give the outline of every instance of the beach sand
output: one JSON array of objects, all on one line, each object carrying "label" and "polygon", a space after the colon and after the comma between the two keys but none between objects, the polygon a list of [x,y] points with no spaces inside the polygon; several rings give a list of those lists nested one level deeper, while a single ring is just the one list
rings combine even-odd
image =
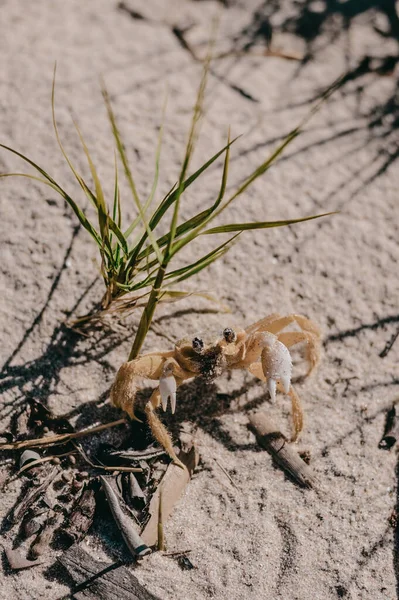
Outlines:
[{"label": "beach sand", "polygon": [[[142,197],[151,189],[157,135],[166,89],[168,98],[158,198],[176,181],[202,68],[196,57],[204,57],[214,15],[220,15],[217,51],[236,53],[214,62],[207,89],[206,111],[192,166],[193,170],[225,144],[229,125],[233,136],[243,134],[232,147],[228,189],[234,189],[308,113],[314,100],[340,75],[349,73],[344,86],[323,106],[271,170],[233,203],[219,223],[286,219],[334,211],[339,214],[286,228],[244,233],[226,256],[188,282],[184,289],[210,292],[230,308],[230,315],[215,311],[217,304],[195,297],[159,308],[144,350],[169,350],[173,341],[207,328],[232,323],[245,326],[270,313],[303,313],[321,326],[323,340],[322,364],[314,375],[296,386],[305,407],[305,426],[298,447],[310,452],[312,469],[320,481],[320,490],[302,490],[278,469],[247,428],[249,409],[256,407],[271,413],[288,436],[290,432],[289,401],[283,395],[271,406],[265,386],[243,371],[223,376],[208,386],[191,382],[179,391],[176,415],[168,418],[194,432],[202,463],[165,528],[168,551],[191,549],[190,560],[196,568],[184,572],[173,559],[154,553],[133,570],[143,586],[163,600],[244,599],[330,600],[337,598],[369,600],[396,598],[399,565],[396,518],[398,470],[396,452],[378,449],[387,412],[398,398],[399,339],[384,358],[379,357],[399,327],[398,240],[399,230],[397,148],[398,105],[396,64],[399,44],[383,11],[326,12],[326,2],[288,3],[127,0],[122,6],[113,0],[20,2],[1,0],[0,142],[18,149],[44,167],[85,205],[56,143],[51,120],[51,88],[54,64],[57,60],[56,111],[60,134],[76,168],[90,176],[71,118],[76,118],[96,163],[108,198],[112,197],[114,166],[112,137],[100,91],[100,76],[105,80]],[[1,429],[8,429],[14,412],[23,410],[28,396],[39,399],[57,414],[69,416],[77,428],[121,416],[109,405],[108,391],[118,367],[125,359],[141,312],[133,313],[125,330],[84,338],[62,325],[69,316],[86,312],[103,293],[96,248],[63,200],[51,189],[19,177],[0,181],[1,218],[0,315],[2,370]],[[59,551],[53,550],[43,566],[11,573],[3,560],[0,597],[9,600],[62,598],[70,590],[68,578],[50,568]],[[186,193],[180,210],[186,218],[213,202],[218,192],[222,164],[218,163]],[[109,524],[102,530],[100,522],[82,545],[95,557],[111,563],[123,554],[123,543]],[[216,245],[208,235],[188,248],[175,265],[189,263]],[[18,497],[21,482],[15,481],[0,494],[0,511],[4,518]],[[12,154],[0,150],[0,172],[24,171],[27,167]],[[124,181],[121,200],[128,215],[134,216],[134,204]],[[271,46],[285,56],[261,56],[264,40],[273,31]],[[15,530],[3,533],[4,546],[11,546]],[[309,57],[308,61],[289,60],[286,55]],[[180,32],[184,31],[190,49],[182,43]]]}]

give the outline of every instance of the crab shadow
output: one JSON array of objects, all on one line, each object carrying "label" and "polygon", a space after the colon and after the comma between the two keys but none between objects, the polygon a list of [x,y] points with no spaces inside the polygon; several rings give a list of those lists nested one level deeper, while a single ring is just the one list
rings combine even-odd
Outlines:
[{"label": "crab shadow", "polygon": [[[60,388],[62,384],[64,394],[80,392],[73,383],[68,382],[69,388],[65,389],[66,384],[62,377],[63,369],[86,366],[94,363],[101,367],[105,383],[110,383],[95,401],[82,402],[61,416],[65,419],[74,419],[75,428],[80,429],[91,425],[95,422],[105,422],[118,419],[121,415],[119,410],[111,406],[108,400],[110,387],[116,372],[106,356],[125,341],[131,338],[131,332],[124,330],[99,330],[89,337],[83,336],[63,322],[55,326],[41,353],[31,360],[21,362],[22,351],[26,344],[39,341],[41,337],[40,327],[57,291],[80,228],[75,227],[60,266],[41,309],[26,330],[21,340],[5,362],[0,372],[0,392],[3,398],[0,407],[0,418],[10,419],[12,431],[16,434],[18,418],[30,403],[39,401],[44,407],[48,407],[49,398],[55,394],[60,395]],[[220,441],[231,450],[239,448],[221,423],[220,418],[223,414],[240,410],[254,408],[265,401],[265,391],[261,391],[259,397],[240,408],[237,403],[239,398],[255,385],[262,389],[257,380],[252,378],[239,389],[229,394],[221,394],[215,384],[209,384],[197,379],[182,386],[179,390],[179,401],[176,415],[165,414],[162,418],[177,438],[181,421],[188,421],[201,428]],[[80,295],[66,317],[70,317],[92,289],[95,282],[91,282]],[[182,314],[179,310],[167,318],[175,318]],[[143,390],[142,395],[144,400],[150,391]]]},{"label": "crab shadow", "polygon": [[[188,422],[194,431],[199,428],[221,444],[231,452],[247,450],[257,452],[262,451],[256,442],[242,444],[235,441],[224,421],[225,416],[239,413],[246,414],[262,407],[266,410],[270,409],[269,394],[260,381],[250,376],[244,375],[244,381],[239,387],[227,393],[220,391],[220,386],[215,383],[210,383],[200,378],[195,379],[182,385],[178,390],[176,414],[171,415],[170,410],[163,414],[159,413],[163,421],[174,438],[178,438],[181,431],[182,422]],[[251,390],[251,399],[247,400],[247,395]]]},{"label": "crab shadow", "polygon": [[[55,326],[41,353],[31,360],[21,361],[22,350],[29,343],[41,341],[41,333],[40,328],[53,298],[56,294],[80,228],[75,227],[61,264],[42,307],[24,333],[22,338],[0,369],[0,393],[2,397],[0,408],[0,417],[14,420],[24,411],[31,400],[39,401],[46,407],[51,394],[59,393],[62,371],[66,368],[76,366],[86,366],[94,362],[101,366],[107,378],[111,380],[114,370],[107,359],[107,355],[130,335],[126,332],[114,331],[97,331],[89,338],[71,328],[66,322],[82,302],[90,293],[96,282],[97,278],[86,287],[77,299],[74,305],[66,314],[65,321]],[[104,398],[100,397],[98,404],[103,402]],[[70,392],[77,392],[72,387]]]}]

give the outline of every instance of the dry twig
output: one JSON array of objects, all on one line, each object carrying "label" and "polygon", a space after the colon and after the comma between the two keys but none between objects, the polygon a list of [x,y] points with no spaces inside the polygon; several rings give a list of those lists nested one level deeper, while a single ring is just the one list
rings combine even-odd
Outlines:
[{"label": "dry twig", "polygon": [[123,424],[127,423],[127,419],[123,418],[118,420],[86,429],[78,432],[72,433],[57,434],[45,436],[41,438],[32,439],[8,443],[0,444],[0,450],[15,450],[23,448],[46,446],[57,444],[63,444],[75,439],[83,437]]},{"label": "dry twig", "polygon": [[100,476],[101,483],[114,519],[120,531],[125,542],[132,554],[140,558],[150,553],[151,551],[144,541],[141,539],[130,518],[126,515],[122,509],[123,500],[119,498],[112,484],[112,480],[103,476]]},{"label": "dry twig", "polygon": [[387,414],[387,421],[383,438],[380,440],[378,447],[382,449],[388,450],[392,448],[399,439],[399,420],[395,404]]},{"label": "dry twig", "polygon": [[297,452],[280,431],[271,418],[265,412],[259,411],[250,416],[250,427],[257,437],[259,442],[271,455],[280,466],[285,470],[301,485],[309,488],[317,486],[317,480],[309,467],[301,458]]}]

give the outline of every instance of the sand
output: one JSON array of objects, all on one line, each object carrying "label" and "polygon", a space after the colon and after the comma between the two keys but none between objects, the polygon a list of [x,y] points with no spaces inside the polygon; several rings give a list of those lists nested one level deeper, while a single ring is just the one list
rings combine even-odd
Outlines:
[{"label": "sand", "polygon": [[[385,14],[355,4],[352,12],[340,4],[327,16],[324,2],[277,3],[128,0],[124,6],[140,14],[136,17],[110,0],[59,2],[1,0],[0,140],[31,156],[84,202],[56,145],[51,124],[50,96],[53,67],[57,60],[56,104],[60,133],[77,167],[89,174],[70,116],[76,117],[90,147],[109,196],[112,192],[113,146],[98,80],[103,75],[134,166],[140,194],[149,193],[153,171],[156,138],[166,87],[168,100],[159,194],[175,182],[201,67],[180,43],[172,28],[187,29],[187,40],[203,55],[215,11],[221,15],[218,49],[263,49],[261,31],[273,31],[272,46],[292,55],[310,55],[305,64],[286,58],[238,55],[218,61],[209,82],[206,113],[192,168],[224,145],[229,124],[233,135],[243,134],[232,150],[229,187],[241,181],[309,111],[311,101],[339,75],[352,72],[345,85],[316,115],[275,166],[231,207],[229,218],[235,222],[289,218],[337,210],[337,215],[297,226],[245,234],[226,257],[189,282],[185,289],[210,291],[231,308],[231,316],[208,311],[215,305],[195,298],[158,309],[156,327],[174,340],[210,326],[233,322],[244,326],[272,312],[305,314],[319,324],[323,333],[323,358],[317,373],[298,387],[307,415],[300,446],[311,453],[311,465],[322,484],[319,492],[300,489],[275,466],[247,428],[247,411],[255,406],[271,412],[289,434],[289,404],[283,396],[271,407],[265,387],[245,372],[223,377],[207,387],[191,383],[181,392],[175,419],[194,431],[202,462],[165,531],[169,550],[190,549],[194,570],[182,571],[174,560],[155,554],[134,570],[141,583],[163,600],[242,599],[394,599],[398,585],[398,531],[391,516],[397,504],[396,453],[378,449],[387,411],[397,399],[399,340],[384,359],[379,356],[398,328],[398,250],[397,80],[394,70],[398,55],[394,16],[390,26]],[[102,283],[97,279],[75,311],[74,307],[99,272],[96,250],[85,232],[76,229],[77,220],[54,191],[19,178],[1,182],[1,301],[0,316],[2,372],[1,429],[7,429],[14,412],[23,410],[28,395],[38,398],[58,414],[70,416],[78,427],[119,417],[106,398],[116,370],[126,358],[139,315],[135,314],[125,331],[84,339],[61,325],[73,310],[79,315],[102,295]],[[3,561],[0,597],[13,600],[60,598],[70,590],[68,580],[50,568],[56,552],[43,567],[11,574]],[[221,172],[220,164],[188,193],[181,211],[185,217],[208,205],[216,195]],[[84,542],[94,557],[111,562],[123,554],[123,544],[114,533],[99,526]],[[20,489],[17,481],[0,495],[0,511],[4,518],[16,500]],[[0,151],[0,172],[21,171],[25,167],[9,153]],[[151,331],[145,350],[169,349],[170,342]],[[188,249],[183,260],[192,261],[212,245],[208,238]],[[126,185],[122,197],[128,214],[134,213]],[[14,534],[4,532],[4,545],[9,545]]]}]

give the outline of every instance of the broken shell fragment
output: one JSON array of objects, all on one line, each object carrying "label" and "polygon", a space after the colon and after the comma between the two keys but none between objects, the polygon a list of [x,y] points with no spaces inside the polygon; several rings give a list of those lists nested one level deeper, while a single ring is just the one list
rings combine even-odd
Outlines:
[{"label": "broken shell fragment", "polygon": [[28,463],[38,460],[40,460],[40,456],[37,452],[30,450],[25,450],[22,454],[20,458],[20,468],[21,468]]},{"label": "broken shell fragment", "polygon": [[176,405],[176,390],[177,386],[176,381],[173,375],[169,375],[160,378],[159,383],[159,388],[161,397],[162,407],[165,412],[167,408],[168,402],[170,400],[171,411],[173,415],[175,413]]}]

